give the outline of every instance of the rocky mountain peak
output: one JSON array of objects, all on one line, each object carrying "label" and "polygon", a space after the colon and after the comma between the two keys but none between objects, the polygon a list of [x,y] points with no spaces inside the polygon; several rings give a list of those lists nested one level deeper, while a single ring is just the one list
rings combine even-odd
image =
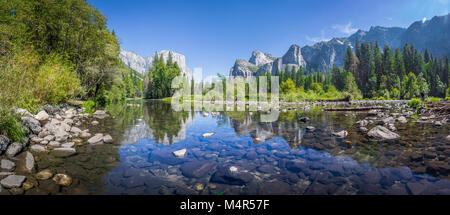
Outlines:
[{"label": "rocky mountain peak", "polygon": [[[145,58],[133,52],[121,49],[119,56],[124,64],[128,65],[132,69],[142,74],[146,74],[153,65],[154,55],[149,57]],[[162,57],[166,63],[169,58],[169,54],[172,54],[172,58],[174,62],[176,62],[182,71],[183,74],[187,74],[187,76],[192,76],[192,71],[187,67],[184,55],[168,50],[162,50],[155,53]]]},{"label": "rocky mountain peak", "polygon": [[275,58],[273,57],[269,54],[262,53],[261,51],[255,50],[257,51],[253,51],[252,55],[249,61],[251,63],[257,66],[260,66],[265,64],[268,63],[272,62]]}]

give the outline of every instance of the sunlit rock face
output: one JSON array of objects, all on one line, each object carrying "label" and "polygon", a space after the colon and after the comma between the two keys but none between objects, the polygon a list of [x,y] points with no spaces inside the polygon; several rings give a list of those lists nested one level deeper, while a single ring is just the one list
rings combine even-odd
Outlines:
[{"label": "sunlit rock face", "polygon": [[[123,60],[122,61],[132,69],[142,74],[146,74],[153,65],[154,57],[155,55],[145,58],[133,52],[121,49],[119,57]],[[185,57],[184,55],[168,50],[163,50],[156,53],[158,56],[162,56],[166,63],[169,58],[169,53],[173,54],[172,55],[173,62],[176,62],[182,71],[182,73],[188,76],[192,76],[192,71],[187,67]]]}]

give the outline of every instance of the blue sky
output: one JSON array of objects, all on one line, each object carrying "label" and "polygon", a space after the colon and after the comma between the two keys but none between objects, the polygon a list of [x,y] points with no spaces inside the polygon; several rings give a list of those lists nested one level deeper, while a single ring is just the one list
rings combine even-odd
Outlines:
[{"label": "blue sky", "polygon": [[277,57],[282,56],[288,49],[290,45],[295,44],[302,46],[335,37],[343,37],[349,35],[358,29],[368,30],[372,26],[390,26],[408,27],[411,23],[425,18],[429,19],[436,15],[444,15],[449,13],[450,5],[450,0],[324,0],[318,1],[284,0],[131,0],[87,0],[100,10],[108,19],[108,25],[110,29],[114,29],[120,40],[122,49],[133,51],[145,57],[153,55],[157,51],[166,49],[175,51],[186,56],[187,65],[192,69],[196,67],[202,67],[205,75],[227,74],[237,58],[248,59],[253,50],[259,50],[273,55]]}]

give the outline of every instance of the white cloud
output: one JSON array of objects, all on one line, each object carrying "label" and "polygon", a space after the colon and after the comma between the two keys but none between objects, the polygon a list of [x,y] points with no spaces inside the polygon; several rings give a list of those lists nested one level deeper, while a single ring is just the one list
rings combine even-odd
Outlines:
[{"label": "white cloud", "polygon": [[446,5],[450,3],[450,0],[438,0],[439,3]]},{"label": "white cloud", "polygon": [[311,42],[317,43],[319,42],[332,40],[330,38],[326,38],[325,35],[325,34],[324,30],[321,30],[321,36],[319,37],[310,37],[307,35],[306,34],[306,39]]},{"label": "white cloud", "polygon": [[389,21],[393,21],[393,18],[391,17],[385,17],[385,19]]},{"label": "white cloud", "polygon": [[341,32],[348,35],[355,33],[358,29],[352,27],[352,23],[350,21],[348,24],[344,25],[334,25],[332,28]]}]

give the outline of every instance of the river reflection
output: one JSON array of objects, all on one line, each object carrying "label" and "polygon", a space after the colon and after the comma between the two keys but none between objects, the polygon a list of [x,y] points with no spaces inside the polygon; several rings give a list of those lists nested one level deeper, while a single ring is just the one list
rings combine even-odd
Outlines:
[{"label": "river reflection", "polygon": [[[215,116],[203,116],[201,112],[172,112],[170,104],[158,101],[147,101],[135,104],[113,106],[107,110],[116,117],[101,121],[100,126],[88,127],[92,132],[110,133],[117,142],[113,144],[94,146],[81,146],[76,156],[65,158],[39,157],[37,160],[39,169],[58,168],[73,177],[75,182],[71,187],[52,191],[70,194],[84,193],[97,194],[159,194],[166,195],[205,194],[209,195],[224,194],[415,194],[450,194],[450,184],[448,172],[450,149],[445,140],[449,126],[439,127],[411,122],[397,127],[400,138],[394,141],[373,142],[367,139],[354,123],[359,120],[365,118],[367,114],[327,113],[314,108],[307,112],[299,111],[281,112],[278,121],[270,123],[260,123],[258,112],[223,112]],[[332,133],[343,129],[349,131],[349,136],[344,139],[335,138]],[[171,152],[187,148],[187,155],[183,158],[176,158]],[[203,133],[215,133],[215,135],[205,138]],[[302,117],[309,117],[310,121],[302,122]]]}]

